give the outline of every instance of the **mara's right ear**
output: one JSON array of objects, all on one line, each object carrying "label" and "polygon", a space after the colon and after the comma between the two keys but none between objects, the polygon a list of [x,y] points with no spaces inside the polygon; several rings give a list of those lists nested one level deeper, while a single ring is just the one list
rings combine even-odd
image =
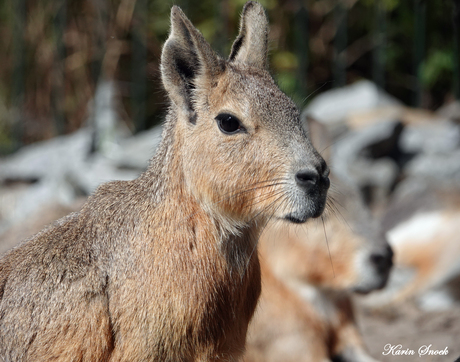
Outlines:
[{"label": "mara's right ear", "polygon": [[193,93],[198,83],[203,84],[197,80],[203,81],[210,80],[220,74],[224,69],[223,61],[217,56],[202,35],[192,24],[179,7],[173,6],[171,10],[171,30],[168,38],[163,47],[161,59],[161,73],[163,84],[171,99],[176,106],[187,114],[193,123],[195,119],[195,112],[193,100]]},{"label": "mara's right ear", "polygon": [[242,12],[240,24],[240,32],[232,47],[231,53],[229,57],[229,62],[242,62],[252,66],[264,69],[268,67],[267,53],[268,49],[268,34],[269,30],[268,21],[263,8],[258,2],[250,1],[245,4]]}]

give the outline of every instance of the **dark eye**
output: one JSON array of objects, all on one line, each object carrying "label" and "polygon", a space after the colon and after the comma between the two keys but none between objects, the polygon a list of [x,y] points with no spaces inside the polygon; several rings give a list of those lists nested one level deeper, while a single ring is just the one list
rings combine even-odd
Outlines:
[{"label": "dark eye", "polygon": [[246,131],[241,122],[236,116],[229,114],[225,113],[221,113],[215,118],[217,122],[219,129],[225,134],[234,134],[242,131]]}]

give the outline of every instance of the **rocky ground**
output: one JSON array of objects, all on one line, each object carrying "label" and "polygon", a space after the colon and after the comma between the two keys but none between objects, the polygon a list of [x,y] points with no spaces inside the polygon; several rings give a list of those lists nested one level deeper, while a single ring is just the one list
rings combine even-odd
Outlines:
[{"label": "rocky ground", "polygon": [[[370,311],[364,308],[357,308],[358,314],[358,320],[369,353],[375,358],[384,362],[388,361],[415,362],[430,362],[434,361],[445,362],[453,362],[460,357],[460,307],[453,307],[443,311],[427,312],[420,309],[411,301],[378,311]],[[448,355],[435,355],[423,354],[426,346],[430,346],[430,350],[444,351],[447,347]],[[414,355],[398,355],[398,351],[414,350]],[[394,346],[394,353],[386,352],[385,347],[390,350]],[[419,350],[423,355],[419,357]]]}]

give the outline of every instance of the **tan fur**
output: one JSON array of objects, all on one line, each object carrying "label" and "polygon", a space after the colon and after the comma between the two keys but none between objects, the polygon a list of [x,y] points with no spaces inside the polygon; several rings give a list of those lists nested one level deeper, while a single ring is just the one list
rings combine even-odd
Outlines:
[{"label": "tan fur", "polygon": [[[434,287],[440,287],[458,278],[458,274],[460,254],[460,245],[458,241],[458,236],[460,232],[460,216],[458,190],[440,191],[432,187],[427,190],[423,190],[423,194],[430,193],[429,203],[406,211],[401,220],[388,231],[388,238],[395,251],[395,264],[404,269],[410,269],[413,273],[413,277],[404,284],[395,289],[393,293],[382,298],[384,303],[398,303],[414,296],[422,296],[424,292]],[[424,195],[412,195],[413,200],[403,200],[391,206],[389,213],[396,213],[412,202],[422,199]],[[451,288],[456,289],[455,284]]]},{"label": "tan fur", "polygon": [[[261,239],[260,247],[261,253],[277,274],[293,280],[305,281],[311,284],[333,289],[346,289],[353,285],[358,278],[358,271],[353,262],[355,255],[365,243],[362,236],[355,234],[343,220],[333,216],[326,220],[324,228],[321,222],[316,222],[306,227],[294,227],[274,226],[266,230]],[[326,244],[329,239],[330,243]]]},{"label": "tan fur", "polygon": [[[328,168],[305,136],[297,108],[276,86],[266,69],[267,20],[261,5],[249,1],[243,11],[240,32],[228,62],[217,56],[179,8],[173,7],[171,14],[171,34],[163,48],[161,69],[163,83],[171,101],[161,144],[148,169],[136,180],[125,182],[110,182],[99,187],[78,213],[71,214],[42,231],[5,255],[0,261],[0,356],[7,361],[233,361],[243,354],[247,327],[255,309],[260,292],[260,271],[256,243],[261,229],[271,218],[302,222],[323,212],[328,186]],[[229,114],[240,119],[242,127],[235,133],[226,134],[219,128],[218,115]]]},{"label": "tan fur", "polygon": [[248,333],[248,347],[244,357],[244,362],[275,362],[279,361],[292,362],[306,362],[321,361],[320,356],[328,356],[328,346],[324,341],[328,339],[328,326],[323,323],[315,311],[313,306],[304,302],[301,297],[290,289],[278,278],[274,275],[270,267],[262,260],[261,264],[262,274],[262,294],[261,299]]}]

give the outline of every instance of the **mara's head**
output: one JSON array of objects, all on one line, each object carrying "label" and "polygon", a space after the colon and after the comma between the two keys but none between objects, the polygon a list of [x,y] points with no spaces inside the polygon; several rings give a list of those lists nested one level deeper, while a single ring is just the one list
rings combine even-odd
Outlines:
[{"label": "mara's head", "polygon": [[[358,190],[353,186],[342,180],[332,177],[334,189],[332,199],[335,204],[335,211],[325,214],[324,221],[327,227],[323,238],[327,237],[329,242],[329,249],[335,272],[335,277],[331,279],[332,285],[340,283],[344,289],[348,289],[360,293],[367,293],[385,287],[393,264],[393,252],[378,221],[372,216],[370,211],[365,205]],[[325,259],[326,249],[323,243],[322,254]]]},{"label": "mara's head", "polygon": [[178,7],[173,7],[171,13],[171,33],[164,46],[161,61],[162,79],[171,102],[169,116],[170,130],[173,135],[174,150],[179,156],[177,160],[187,190],[212,213],[244,223],[259,217],[264,218],[272,217],[300,224],[313,217],[318,217],[324,209],[329,184],[328,169],[324,161],[311,144],[301,126],[298,108],[276,85],[267,70],[268,23],[263,8],[257,2],[248,2],[243,9],[239,34],[233,45],[230,57],[226,60],[219,57]]}]

